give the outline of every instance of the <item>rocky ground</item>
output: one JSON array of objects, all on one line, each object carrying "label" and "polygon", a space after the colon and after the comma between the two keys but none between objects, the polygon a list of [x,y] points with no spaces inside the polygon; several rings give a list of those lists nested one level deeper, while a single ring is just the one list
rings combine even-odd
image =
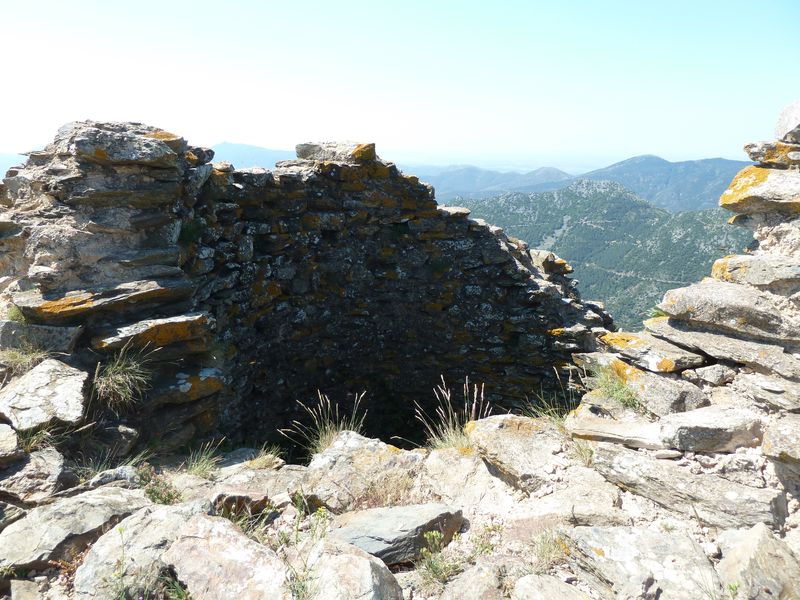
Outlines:
[{"label": "rocky ground", "polygon": [[746,147],[758,165],[742,170],[720,202],[736,213],[735,223],[752,227],[759,248],[747,255],[722,257],[705,281],[669,292],[643,331],[605,333],[603,351],[575,354],[576,376],[589,388],[577,408],[565,416],[541,399],[532,416],[498,414],[462,423],[437,447],[408,450],[342,430],[305,465],[286,464],[271,451],[243,448],[222,454],[209,445],[187,458],[120,457],[115,468],[65,462],[57,440],[31,434],[43,422],[79,423],[83,405],[69,402],[87,375],[48,358],[21,376],[9,370],[0,403],[0,592],[14,599],[120,598],[515,599],[800,599],[800,217],[800,104],[783,115],[776,140]]}]

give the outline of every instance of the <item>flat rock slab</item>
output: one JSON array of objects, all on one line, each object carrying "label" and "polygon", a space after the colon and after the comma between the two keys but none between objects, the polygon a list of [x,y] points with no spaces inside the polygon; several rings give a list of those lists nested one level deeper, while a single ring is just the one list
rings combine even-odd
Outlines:
[{"label": "flat rock slab", "polygon": [[45,500],[61,489],[61,479],[64,474],[64,459],[58,451],[51,447],[45,447],[30,454],[0,471],[0,493],[17,501],[27,504],[37,503]]},{"label": "flat rock slab", "polygon": [[731,388],[746,397],[751,397],[758,402],[777,410],[796,411],[800,410],[800,383],[775,376],[771,376],[758,373],[739,373],[732,384]]},{"label": "flat rock slab", "polygon": [[18,437],[13,428],[5,424],[0,423],[0,468],[1,468],[23,457],[24,453],[19,446]]},{"label": "flat rock slab", "polygon": [[0,391],[0,414],[6,417],[17,431],[31,430],[47,424],[54,420],[73,425],[79,423],[83,417],[85,398],[84,388],[89,374],[55,359],[47,359]]},{"label": "flat rock slab", "polygon": [[[800,312],[788,299],[748,286],[711,279],[706,279],[699,283],[667,291],[658,307],[673,318],[725,331],[729,331],[741,336],[783,345],[800,343]],[[800,171],[797,176],[800,181]]]},{"label": "flat rock slab", "polygon": [[102,534],[103,528],[115,523],[149,503],[141,490],[105,487],[90,491],[74,497],[62,499],[50,504],[32,509],[21,519],[11,524],[0,532],[0,568],[37,569],[47,568],[49,560],[68,559],[70,551],[80,551]]},{"label": "flat rock slab", "polygon": [[332,142],[323,142],[321,143],[305,143],[296,145],[296,152],[298,159],[323,161],[360,162],[376,160],[376,151],[374,143],[368,143],[362,144],[347,142],[342,143]]},{"label": "flat rock slab", "polygon": [[560,436],[546,421],[514,415],[496,415],[468,423],[465,428],[465,432],[482,457],[494,466],[508,483],[521,490],[530,493],[549,482],[548,471],[552,472],[551,466],[555,460],[553,450],[561,444]]},{"label": "flat rock slab", "polygon": [[351,544],[380,559],[388,566],[410,563],[418,558],[422,549],[427,547],[424,534],[430,531],[439,531],[444,535],[443,543],[448,544],[463,522],[461,510],[442,504],[419,504],[417,505],[397,506],[349,512],[337,517],[335,523],[339,527],[331,532],[332,536],[346,543]]},{"label": "flat rock slab", "polygon": [[394,576],[383,562],[358,548],[348,544],[338,543],[334,540],[324,540],[320,552],[312,552],[313,557],[310,563],[310,588],[315,591],[314,600],[341,600],[352,599],[375,600],[402,600],[403,596],[402,590]]},{"label": "flat rock slab", "polygon": [[[211,506],[203,502],[192,502],[179,505],[152,505],[140,509],[127,518],[124,522],[105,533],[94,543],[75,573],[74,588],[76,599],[115,600],[120,596],[120,584],[126,582],[144,589],[154,585],[164,564],[161,557],[179,535],[192,516],[210,512]],[[124,564],[120,564],[120,557],[124,557]],[[138,589],[127,589],[131,594]]]},{"label": "flat rock slab", "polygon": [[655,372],[674,372],[701,366],[706,362],[704,357],[684,349],[644,332],[632,333],[619,331],[607,333],[600,338],[611,350],[625,357],[636,365],[644,369]]},{"label": "flat rock slab", "polygon": [[659,416],[696,409],[708,404],[708,399],[698,387],[686,381],[663,374],[658,374],[637,368],[619,359],[613,359],[609,366],[613,373],[627,388],[631,390],[644,408],[651,413]]},{"label": "flat rock slab", "polygon": [[223,598],[235,598],[239,600],[261,600],[265,598],[280,600],[289,600],[292,596],[287,585],[290,575],[288,569],[272,550],[248,538],[231,522],[222,518],[195,514],[182,529],[180,534],[163,555],[163,562],[171,567],[192,598],[196,600],[217,600]]},{"label": "flat rock slab", "polygon": [[762,447],[764,455],[778,461],[800,464],[800,414],[787,414],[769,423],[765,432]]},{"label": "flat rock slab", "polygon": [[724,528],[735,528],[748,527],[761,522],[780,528],[787,516],[787,501],[785,493],[775,489],[750,487],[709,474],[696,475],[678,465],[612,444],[598,443],[595,448],[593,459],[593,467],[609,481],[626,490],[649,499],[665,508],[691,518],[698,518],[704,524]]},{"label": "flat rock slab", "polygon": [[700,546],[685,534],[660,532],[634,527],[577,527],[564,532],[571,550],[570,555],[589,580],[615,598],[661,598],[675,600],[695,600],[706,597],[708,593],[721,594],[722,590],[717,574]]},{"label": "flat rock slab", "polygon": [[159,381],[148,394],[147,404],[152,408],[170,404],[184,404],[207,398],[221,390],[224,385],[221,371],[213,367],[192,367],[175,373],[173,377],[165,381]]},{"label": "flat rock slab", "polygon": [[752,160],[761,166],[783,168],[800,165],[800,145],[778,141],[773,141],[769,142],[757,142],[746,144],[744,148]]},{"label": "flat rock slab", "polygon": [[659,423],[661,440],[665,446],[683,451],[704,452],[732,452],[741,447],[754,447],[760,443],[763,432],[763,422],[760,415],[749,409],[732,406],[711,405],[690,411],[663,416]]},{"label": "flat rock slab", "polygon": [[630,417],[618,419],[606,414],[593,403],[582,402],[577,408],[569,413],[565,419],[564,426],[573,438],[577,438],[614,443],[636,448],[657,449],[662,449],[667,447],[661,438],[661,428],[658,423],[648,421],[642,418]]},{"label": "flat rock slab", "polygon": [[743,284],[747,284],[779,293],[783,290],[790,291],[800,285],[800,259],[782,255],[760,254],[756,255],[731,255],[717,260],[712,267],[712,277],[721,281]]},{"label": "flat rock slab", "polygon": [[800,172],[789,169],[774,169],[757,166],[748,166],[741,170],[735,177],[728,188],[720,197],[720,206],[727,209],[740,214],[747,214],[771,212],[779,212],[793,214],[800,212]]},{"label": "flat rock slab", "polygon": [[59,327],[26,323],[22,323],[15,321],[0,321],[0,347],[19,347],[28,344],[53,352],[71,353],[79,336],[83,330],[83,326],[71,327]]},{"label": "flat rock slab", "polygon": [[157,319],[149,319],[121,327],[102,336],[93,337],[91,344],[94,349],[107,351],[117,350],[127,346],[135,348],[146,348],[152,350],[180,343],[186,344],[196,351],[204,351],[206,344],[199,343],[192,346],[189,342],[205,340],[209,333],[210,320],[208,315],[201,313],[189,314]]},{"label": "flat rock slab", "polygon": [[49,149],[55,153],[72,155],[81,160],[102,164],[139,165],[161,168],[176,167],[178,158],[175,150],[185,149],[187,143],[180,137],[165,131],[145,126],[138,126],[135,130],[128,124],[77,122],[63,126]]},{"label": "flat rock slab", "polygon": [[511,600],[590,600],[589,596],[574,586],[566,583],[551,575],[530,574],[520,578],[515,584],[511,596]]},{"label": "flat rock slab", "polygon": [[781,345],[764,343],[739,339],[718,333],[700,330],[680,321],[664,317],[660,317],[644,321],[645,328],[654,335],[671,341],[676,344],[704,353],[719,359],[743,364],[760,370],[764,370],[791,379],[800,379],[800,362],[785,351]]},{"label": "flat rock slab", "polygon": [[187,279],[165,279],[160,281],[154,280],[135,281],[121,284],[115,287],[103,290],[85,291],[72,291],[61,297],[44,298],[39,290],[31,290],[14,294],[12,300],[25,316],[40,321],[50,323],[84,319],[100,311],[124,311],[148,303],[156,302],[161,304],[188,298],[194,290],[194,284]]},{"label": "flat rock slab", "polygon": [[785,543],[775,537],[765,524],[757,524],[744,535],[739,537],[739,543],[725,553],[717,568],[721,580],[726,589],[737,588],[737,597],[757,600],[766,600],[800,598],[800,565],[796,557]]}]

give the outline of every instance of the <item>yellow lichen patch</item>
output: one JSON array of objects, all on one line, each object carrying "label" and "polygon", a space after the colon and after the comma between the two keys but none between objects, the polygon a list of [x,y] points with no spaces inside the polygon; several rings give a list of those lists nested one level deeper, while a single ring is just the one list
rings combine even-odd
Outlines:
[{"label": "yellow lichen patch", "polygon": [[351,156],[358,161],[371,161],[376,159],[376,149],[374,143],[359,144],[351,153]]},{"label": "yellow lichen patch", "polygon": [[565,334],[566,330],[565,328],[555,328],[546,331],[547,334],[555,337],[559,337]]},{"label": "yellow lichen patch", "polygon": [[222,389],[222,384],[221,380],[215,377],[203,377],[195,375],[187,378],[184,384],[188,389],[184,392],[186,397],[187,401],[193,401],[210,396],[212,394]]},{"label": "yellow lichen patch", "polygon": [[622,383],[626,383],[637,379],[641,376],[641,372],[637,369],[618,359],[614,359],[609,366],[613,372]]},{"label": "yellow lichen patch", "polygon": [[734,255],[729,255],[717,260],[712,266],[711,274],[712,278],[722,281],[734,281],[728,268],[729,262]]},{"label": "yellow lichen patch", "polygon": [[645,346],[645,343],[637,336],[631,333],[619,331],[620,332],[611,332],[602,336],[601,339],[605,344],[615,349],[638,348]]},{"label": "yellow lichen patch", "polygon": [[94,158],[101,160],[106,160],[108,159],[108,155],[106,151],[104,149],[100,148],[95,148],[93,154]]},{"label": "yellow lichen patch", "polygon": [[162,347],[172,343],[180,342],[190,340],[199,337],[203,334],[206,318],[201,320],[185,322],[166,323],[142,332],[132,337],[133,343],[138,346],[149,345],[153,347]]},{"label": "yellow lichen patch", "polygon": [[603,557],[605,556],[605,553],[603,549],[598,547],[592,547],[592,551],[598,556]]},{"label": "yellow lichen patch", "polygon": [[728,189],[724,192],[720,198],[720,206],[732,210],[739,210],[745,207],[748,202],[752,197],[752,192],[753,188],[762,184],[768,180],[770,174],[770,170],[762,167],[754,166],[748,166],[743,169],[735,176]]},{"label": "yellow lichen patch", "polygon": [[672,372],[676,370],[676,366],[675,362],[670,359],[666,358],[662,358],[662,359],[658,361],[656,365],[656,369],[660,372]]},{"label": "yellow lichen patch", "polygon": [[38,306],[34,308],[37,315],[44,318],[51,317],[65,318],[80,314],[92,308],[94,304],[93,300],[94,296],[93,293],[86,292],[69,296],[54,300],[44,301]]},{"label": "yellow lichen patch", "polygon": [[146,137],[163,141],[171,141],[181,139],[180,136],[164,130],[158,130],[156,131],[147,133],[145,136]]}]

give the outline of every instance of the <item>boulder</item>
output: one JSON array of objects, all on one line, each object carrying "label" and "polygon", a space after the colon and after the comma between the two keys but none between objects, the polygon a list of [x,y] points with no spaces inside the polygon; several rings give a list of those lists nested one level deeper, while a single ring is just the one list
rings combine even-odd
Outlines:
[{"label": "boulder", "polygon": [[800,165],[800,144],[777,141],[771,141],[767,142],[756,142],[745,145],[744,149],[752,160],[762,166],[777,168],[788,168],[794,166]]},{"label": "boulder", "polygon": [[374,143],[361,144],[350,142],[339,143],[333,142],[326,142],[322,143],[305,143],[296,145],[296,152],[298,159],[324,161],[360,162],[376,160],[376,152]]},{"label": "boulder", "polygon": [[733,283],[746,284],[780,294],[789,295],[800,289],[800,262],[797,258],[776,254],[753,254],[749,255],[731,255],[717,260],[712,267],[712,277],[718,280]]},{"label": "boulder", "polygon": [[394,576],[383,562],[356,547],[331,540],[327,540],[322,543],[322,549],[310,562],[310,587],[314,600],[348,600],[352,599],[375,600],[403,600],[402,590]]},{"label": "boulder", "polygon": [[179,535],[192,515],[209,513],[212,508],[205,502],[190,502],[178,505],[152,505],[141,508],[115,527],[102,535],[92,546],[75,573],[74,588],[76,600],[116,600],[119,596],[123,586],[128,593],[152,586],[165,565],[161,557]]},{"label": "boulder", "polygon": [[748,166],[740,171],[720,198],[720,206],[729,210],[742,214],[762,213],[775,212],[789,214],[797,213],[800,209],[800,174],[796,170],[786,169],[772,169],[759,166]]},{"label": "boulder", "polygon": [[674,372],[701,366],[705,363],[704,357],[674,345],[651,335],[646,332],[632,333],[619,331],[605,334],[599,339],[608,346],[611,351],[619,354],[643,369],[655,372]]},{"label": "boulder", "polygon": [[514,586],[511,596],[511,600],[589,600],[590,596],[584,593],[574,586],[566,583],[551,575],[541,574],[531,574],[518,579]]},{"label": "boulder", "polygon": [[800,465],[800,414],[787,414],[769,423],[764,434],[762,449],[765,456],[776,460]]},{"label": "boulder", "polygon": [[56,154],[74,156],[78,159],[101,164],[116,164],[121,165],[134,164],[160,168],[174,168],[177,164],[177,151],[185,150],[187,144],[178,136],[155,128],[127,123],[103,123],[86,121],[69,123],[60,128],[58,134],[48,150]]},{"label": "boulder", "polygon": [[467,599],[478,600],[503,600],[507,597],[504,593],[504,580],[507,575],[506,569],[504,564],[489,560],[483,560],[479,558],[474,566],[469,567],[447,583],[446,587],[439,600],[463,600]]},{"label": "boulder", "polygon": [[660,436],[660,425],[656,422],[652,422],[640,417],[626,415],[623,419],[615,418],[597,407],[596,403],[584,401],[574,410],[569,413],[564,421],[564,426],[573,438],[578,438],[596,441],[610,442],[635,448],[662,449],[666,447]]},{"label": "boulder", "polygon": [[609,481],[626,490],[649,499],[667,509],[691,518],[696,518],[703,524],[725,528],[747,527],[762,522],[778,528],[782,525],[787,515],[787,499],[785,493],[776,489],[761,489],[736,483],[711,474],[698,475],[669,461],[659,460],[642,453],[626,449],[613,444],[597,443],[593,458],[593,467]]},{"label": "boulder", "polygon": [[739,536],[739,542],[730,551],[726,551],[722,559],[717,566],[717,571],[725,589],[736,589],[736,598],[745,598],[755,600],[766,600],[800,598],[800,565],[796,557],[785,543],[775,537],[765,524],[755,524],[744,536]]},{"label": "boulder", "polygon": [[577,527],[564,533],[570,547],[570,556],[585,577],[614,598],[660,598],[676,600],[696,600],[710,594],[717,596],[722,590],[718,577],[702,548],[694,541],[683,533],[666,533],[635,527]]},{"label": "boulder", "polygon": [[0,391],[0,415],[5,416],[17,431],[26,431],[38,428],[53,421],[58,421],[72,425],[79,423],[83,418],[85,398],[84,388],[89,374],[55,359],[47,359]]},{"label": "boulder", "polygon": [[31,453],[22,460],[16,462],[0,471],[0,494],[22,503],[29,504],[42,502],[61,489],[62,485],[62,479],[65,475],[65,468],[63,456],[52,447],[45,447]]},{"label": "boulder", "polygon": [[751,410],[734,406],[713,405],[685,412],[666,415],[659,422],[661,440],[665,446],[684,451],[703,452],[732,452],[740,447],[755,447],[761,442],[763,423],[760,416]]},{"label": "boulder", "polygon": [[221,598],[235,598],[239,600],[284,599],[289,600],[292,596],[287,585],[291,576],[289,570],[272,550],[248,538],[231,522],[222,518],[196,514],[181,528],[180,534],[162,556],[163,562],[169,566],[194,600],[217,600]]},{"label": "boulder", "polygon": [[52,352],[71,353],[79,336],[83,331],[83,327],[58,327],[13,321],[0,321],[0,347],[20,347],[28,344]]},{"label": "boulder", "polygon": [[555,456],[553,450],[560,447],[562,439],[546,420],[510,415],[496,415],[468,423],[465,428],[465,432],[482,457],[490,463],[507,483],[527,493],[531,493],[547,483],[554,463],[558,463],[561,459]]},{"label": "boulder", "polygon": [[740,336],[784,345],[800,343],[800,312],[785,298],[747,286],[710,279],[706,279],[700,283],[667,291],[658,307],[673,318],[723,331],[728,331]]},{"label": "boulder", "polygon": [[115,524],[128,515],[149,504],[142,491],[110,487],[102,487],[74,497],[60,499],[50,504],[32,509],[21,519],[9,525],[0,532],[0,568],[31,569],[47,568],[50,560],[70,559],[73,552],[80,552],[101,535],[104,529]]},{"label": "boulder", "polygon": [[779,377],[766,375],[759,373],[739,373],[732,384],[731,388],[744,397],[751,397],[757,402],[775,410],[800,411],[800,383]]},{"label": "boulder", "polygon": [[346,543],[351,544],[380,559],[388,566],[410,563],[418,558],[421,550],[426,547],[425,532],[438,531],[444,535],[443,544],[449,543],[453,536],[459,529],[463,520],[461,510],[442,504],[419,504],[378,508],[349,512],[337,517],[335,521],[336,528],[331,532],[331,536]]}]

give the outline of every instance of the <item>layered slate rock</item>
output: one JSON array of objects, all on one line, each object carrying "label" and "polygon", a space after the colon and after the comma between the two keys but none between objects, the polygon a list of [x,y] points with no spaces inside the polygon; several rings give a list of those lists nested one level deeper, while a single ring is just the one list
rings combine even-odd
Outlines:
[{"label": "layered slate rock", "polygon": [[614,332],[604,335],[601,339],[612,352],[616,352],[629,359],[636,365],[644,369],[655,372],[673,372],[701,366],[705,363],[704,357],[686,350],[645,333],[634,334],[625,332]]},{"label": "layered slate rock", "polygon": [[62,480],[65,474],[64,457],[55,449],[51,447],[44,447],[29,454],[0,470],[0,494],[15,501],[27,504],[34,504],[45,500],[62,488]]},{"label": "layered slate rock", "polygon": [[[212,163],[213,151],[191,146],[178,135],[142,124],[83,121],[65,125],[46,149],[31,153],[25,166],[10,171],[3,184],[3,206],[0,269],[10,277],[5,295],[34,326],[84,326],[81,344],[100,352],[101,362],[125,350],[145,352],[155,383],[126,421],[148,442],[174,449],[216,427],[226,434],[262,438],[297,418],[296,399],[313,398],[320,389],[338,402],[364,389],[380,409],[368,411],[367,428],[409,438],[419,435],[411,419],[414,401],[431,405],[431,391],[443,375],[452,386],[468,375],[486,384],[487,399],[510,406],[523,400],[529,389],[557,389],[556,367],[564,377],[571,352],[594,350],[596,337],[612,323],[599,304],[584,303],[566,275],[570,270],[561,258],[530,250],[526,244],[481,221],[470,219],[468,209],[437,206],[433,189],[378,157],[374,144],[299,144],[297,160],[283,161],[273,169],[237,169],[228,163]],[[199,388],[180,375],[214,367],[216,386]]]},{"label": "layered slate rock", "polygon": [[89,374],[84,371],[72,367],[56,359],[47,359],[0,391],[0,414],[10,421],[13,427],[19,431],[32,430],[54,421],[73,425],[79,423],[84,416],[85,388]]}]

